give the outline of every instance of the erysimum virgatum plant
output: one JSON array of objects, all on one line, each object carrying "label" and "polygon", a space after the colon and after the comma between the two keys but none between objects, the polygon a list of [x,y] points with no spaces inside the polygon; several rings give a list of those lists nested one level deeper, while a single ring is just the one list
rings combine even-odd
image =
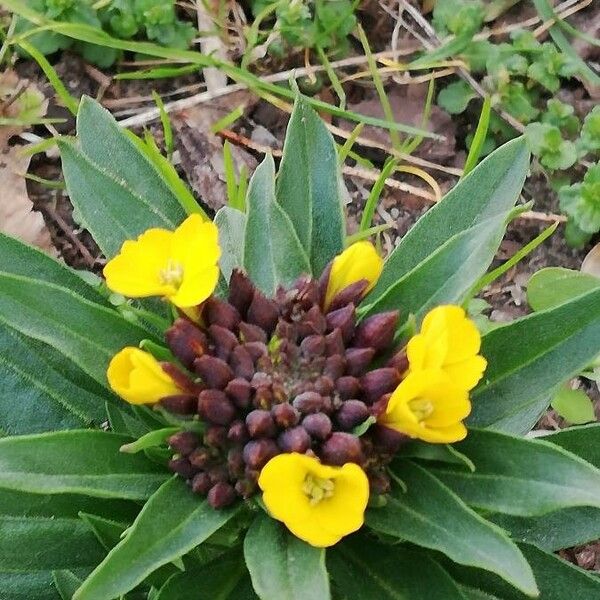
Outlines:
[{"label": "erysimum virgatum plant", "polygon": [[102,280],[94,280],[9,237],[0,237],[1,379],[0,506],[3,529],[0,574],[2,598],[73,598],[77,600],[226,598],[297,599],[496,599],[600,597],[600,581],[552,553],[600,537],[599,426],[594,424],[535,439],[525,436],[545,409],[555,388],[593,362],[600,348],[600,288],[588,289],[556,305],[481,335],[462,308],[492,260],[515,208],[530,159],[522,139],[513,140],[492,153],[420,220],[384,261],[366,239],[347,246],[336,145],[317,115],[299,98],[290,122],[277,178],[272,157],[266,157],[250,180],[244,212],[225,206],[212,222],[199,213],[171,171],[94,102],[84,98],[79,109],[77,139],[59,141],[68,193],[80,217],[108,259]]}]

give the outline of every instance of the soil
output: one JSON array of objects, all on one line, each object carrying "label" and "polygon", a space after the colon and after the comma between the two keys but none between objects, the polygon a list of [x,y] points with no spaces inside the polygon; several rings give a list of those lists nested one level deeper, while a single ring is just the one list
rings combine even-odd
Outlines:
[{"label": "soil", "polygon": [[[79,57],[65,53],[55,59],[55,68],[73,96],[87,94],[100,99],[116,116],[122,118],[154,106],[151,96],[153,89],[171,101],[204,90],[200,74],[173,79],[142,81],[117,81],[84,63]],[[509,321],[527,313],[526,292],[528,279],[535,271],[547,266],[560,266],[577,269],[596,239],[579,251],[565,245],[562,224],[556,233],[517,265],[483,291],[481,295],[490,305],[489,316],[493,321]],[[105,261],[89,233],[74,221],[70,203],[64,189],[53,189],[29,180],[28,191],[36,209],[43,214],[59,256],[68,264],[76,268],[99,272]],[[248,154],[243,160],[261,158],[257,148],[281,148],[288,116],[264,101],[249,100],[246,94],[247,106],[246,115],[235,124],[235,134],[253,142],[242,150]],[[415,221],[431,206],[431,202],[408,192],[386,187],[373,223],[391,226],[382,236],[384,248],[388,253]],[[448,138],[441,144],[423,143],[414,154],[450,169],[463,165],[465,153],[462,145],[468,125],[464,120],[454,120],[436,106],[428,126]],[[202,180],[190,165],[190,158],[205,156],[220,149],[223,140],[215,137],[210,142],[208,151],[189,133],[190,123],[204,111],[227,112],[222,101],[216,101],[172,117],[183,164],[178,167],[198,196],[203,193]],[[518,219],[510,225],[497,255],[495,265],[502,263],[550,225],[552,221]],[[417,84],[406,86],[388,82],[393,107],[402,121],[419,125],[425,88]],[[65,118],[66,122],[57,128],[60,133],[74,134],[74,120],[55,100],[53,91],[36,65],[29,61],[19,61],[16,68],[20,76],[33,80],[50,100],[48,116]],[[533,173],[524,188],[524,200],[534,200],[534,210],[547,215],[559,214],[557,199],[542,175]],[[354,232],[372,183],[354,176],[345,176],[350,200],[347,208],[349,232]],[[373,3],[369,19],[377,50],[388,49],[393,21]],[[600,542],[560,552],[562,556],[586,569],[600,571]],[[367,113],[379,105],[374,87],[356,83],[347,88],[350,108]],[[54,155],[39,154],[32,159],[30,173],[54,181],[61,181],[60,160]],[[569,100],[584,112],[595,103],[581,84],[561,91],[558,96]],[[455,184],[457,177],[441,171],[431,171],[441,189],[445,192]],[[552,410],[537,425],[544,429],[556,429],[565,425]],[[385,157],[384,152],[362,147],[360,153],[380,167]],[[390,145],[380,131],[368,131],[366,127],[362,135]],[[410,175],[402,178],[403,182],[425,189],[422,180]],[[207,159],[207,175],[223,179],[216,166]],[[597,388],[589,386],[600,417],[600,399]],[[150,128],[159,142],[163,139],[160,127],[153,123]],[[218,207],[220,200],[211,198],[211,202],[203,204],[210,210]],[[596,12],[588,20],[597,26],[600,7],[596,5]],[[33,132],[47,137],[47,131],[40,129]],[[323,90],[322,97],[330,99],[329,90]],[[516,18],[512,10],[504,19]],[[281,70],[295,65],[277,65]],[[261,68],[268,72],[269,64]]]}]

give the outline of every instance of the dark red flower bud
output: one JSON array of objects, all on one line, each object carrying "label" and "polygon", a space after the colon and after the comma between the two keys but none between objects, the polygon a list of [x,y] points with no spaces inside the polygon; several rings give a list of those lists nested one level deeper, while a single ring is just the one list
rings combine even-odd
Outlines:
[{"label": "dark red flower bud", "polygon": [[184,415],[188,415],[196,412],[197,402],[197,397],[190,394],[179,394],[181,395],[176,395],[165,397],[160,400],[160,405],[166,410],[174,414]]},{"label": "dark red flower bud", "polygon": [[206,351],[207,345],[207,340],[205,334],[196,326],[186,319],[178,318],[173,324],[165,333],[165,339],[169,347],[173,353],[181,362],[185,366],[189,369],[191,369],[194,359],[201,355]]},{"label": "dark red flower bud", "polygon": [[194,493],[205,496],[213,485],[210,480],[208,474],[204,472],[200,472],[193,477],[191,485],[192,489]]},{"label": "dark red flower bud", "polygon": [[295,344],[299,333],[298,332],[296,324],[287,322],[279,319],[275,331],[275,336],[281,340],[287,340]]},{"label": "dark red flower bud", "polygon": [[366,279],[362,279],[351,284],[340,291],[331,301],[329,306],[327,307],[329,312],[337,310],[349,304],[358,305],[362,299],[370,283]]},{"label": "dark red flower bud", "polygon": [[236,500],[236,494],[234,488],[230,484],[223,482],[219,482],[212,487],[208,493],[207,498],[208,502],[213,508],[218,509],[231,505]]},{"label": "dark red flower bud", "polygon": [[210,465],[213,462],[214,458],[213,452],[205,447],[201,447],[194,450],[188,457],[188,459],[193,466],[199,469],[204,469]]},{"label": "dark red flower bud", "polygon": [[299,412],[291,405],[287,403],[275,404],[271,409],[271,413],[277,426],[284,429],[295,426],[299,422],[300,416]]},{"label": "dark red flower bud", "polygon": [[243,452],[241,447],[238,447],[229,449],[227,456],[227,463],[229,472],[232,477],[236,478],[242,476],[244,472],[245,465],[243,457]]},{"label": "dark red flower bud", "polygon": [[356,318],[355,311],[355,306],[352,304],[347,304],[346,306],[331,312],[326,315],[327,324],[330,331],[337,329],[341,331],[344,342],[348,342],[354,334]]},{"label": "dark red flower bud", "polygon": [[325,333],[327,323],[324,315],[323,315],[319,306],[313,305],[304,315],[301,321],[297,325],[299,335],[304,337],[316,334],[321,335]]},{"label": "dark red flower bud", "polygon": [[366,319],[360,323],[355,334],[353,343],[357,347],[373,348],[377,351],[383,350],[390,346],[394,338],[399,316],[399,311],[396,310],[377,314]]},{"label": "dark red flower bud", "polygon": [[366,420],[369,416],[369,410],[365,403],[361,401],[352,399],[343,402],[335,417],[338,424],[343,430],[350,430]]},{"label": "dark red flower bud", "polygon": [[176,452],[182,455],[187,456],[198,446],[199,442],[198,436],[194,433],[189,431],[182,431],[173,435],[168,438],[168,445]]},{"label": "dark red flower bud", "polygon": [[298,395],[293,401],[293,405],[301,414],[307,414],[317,412],[323,408],[323,397],[316,392],[308,391]]},{"label": "dark red flower bud", "polygon": [[334,381],[343,375],[346,368],[346,358],[339,355],[335,355],[327,358],[323,370],[323,374],[329,377]]},{"label": "dark red flower bud", "polygon": [[408,358],[406,353],[406,349],[404,348],[392,356],[389,360],[386,366],[394,368],[398,371],[400,375],[404,374],[408,370],[409,366]]},{"label": "dark red flower bud", "polygon": [[346,371],[348,375],[357,376],[362,375],[371,362],[375,354],[375,350],[372,348],[350,348],[345,352],[346,364]]},{"label": "dark red flower bud", "polygon": [[227,425],[234,419],[236,412],[235,407],[223,391],[212,390],[205,390],[200,393],[198,403],[198,412],[203,420],[218,425]]},{"label": "dark red flower bud", "polygon": [[255,291],[252,301],[248,310],[247,321],[252,324],[256,325],[265,331],[269,336],[276,326],[279,314],[277,306],[275,302],[266,298],[264,295],[257,291]]},{"label": "dark red flower bud", "polygon": [[383,495],[389,493],[391,486],[390,478],[386,473],[382,472],[375,473],[370,473],[368,478],[369,480],[370,491],[372,494]]},{"label": "dark red flower bud", "polygon": [[319,302],[320,306],[324,306],[325,299],[331,271],[333,261],[330,261],[324,268],[318,281],[318,292]]},{"label": "dark red flower bud", "polygon": [[234,374],[232,370],[224,360],[208,355],[204,355],[194,360],[194,371],[199,374],[203,381],[209,388],[218,389],[224,389],[229,382],[234,378]]},{"label": "dark red flower bud", "polygon": [[274,382],[271,386],[272,395],[274,403],[280,403],[287,402],[288,398],[288,395],[285,387],[282,383]]},{"label": "dark red flower bud", "polygon": [[346,400],[358,397],[361,390],[359,381],[356,377],[350,376],[345,376],[338,378],[335,384],[336,390],[341,399]]},{"label": "dark red flower bud", "polygon": [[254,470],[259,470],[273,457],[280,453],[279,449],[274,440],[264,438],[259,440],[253,440],[247,443],[244,448],[243,453],[244,460],[247,466]]},{"label": "dark red flower bud", "polygon": [[344,355],[345,347],[341,331],[340,329],[335,329],[325,337],[325,352],[327,356],[338,355]]},{"label": "dark red flower bud", "polygon": [[271,390],[269,386],[261,386],[256,389],[253,402],[253,406],[258,409],[262,409],[266,410],[270,409],[273,403],[273,395]]},{"label": "dark red flower bud", "polygon": [[228,297],[229,303],[235,307],[241,315],[245,315],[251,303],[255,289],[252,283],[246,275],[237,269],[232,272],[229,283],[229,293]]},{"label": "dark red flower bud", "polygon": [[256,482],[245,478],[238,480],[235,484],[235,490],[240,497],[246,499],[253,495],[256,490]]},{"label": "dark red flower bud", "polygon": [[391,456],[397,453],[397,452],[402,445],[410,441],[410,438],[406,435],[379,424],[375,424],[370,430],[371,437],[375,445],[379,450],[379,451]]},{"label": "dark red flower bud", "polygon": [[249,434],[244,421],[240,420],[236,420],[230,425],[227,436],[228,440],[234,443],[238,443],[243,444],[247,442],[250,438]]},{"label": "dark red flower bud", "polygon": [[394,391],[400,381],[400,377],[396,369],[387,367],[373,370],[365,374],[360,381],[365,399],[368,403],[376,402],[381,396]]},{"label": "dark red flower bud", "polygon": [[227,436],[228,430],[226,427],[214,425],[207,428],[204,435],[204,443],[208,446],[221,449],[225,448],[228,444]]},{"label": "dark red flower bud", "polygon": [[214,345],[218,357],[224,360],[228,359],[231,352],[239,343],[237,338],[233,332],[219,325],[211,325],[208,330],[209,335]]},{"label": "dark red flower bud", "polygon": [[325,351],[325,338],[321,335],[310,335],[302,340],[300,344],[300,348],[303,355],[307,357],[321,356]]},{"label": "dark red flower bud", "polygon": [[227,482],[229,479],[229,472],[227,468],[223,465],[215,465],[206,471],[209,477],[212,484],[215,484],[219,482]]},{"label": "dark red flower bud", "polygon": [[363,461],[363,456],[360,439],[352,434],[341,432],[334,432],[321,448],[321,457],[326,464],[337,466],[341,466],[348,462],[352,462],[361,465]]},{"label": "dark red flower bud", "polygon": [[314,386],[315,391],[323,396],[328,396],[332,394],[335,388],[333,380],[325,375],[320,377],[315,381]]},{"label": "dark red flower bud", "polygon": [[187,373],[184,373],[179,367],[172,363],[166,362],[161,362],[160,364],[161,368],[177,385],[184,392],[192,394],[196,394],[200,391],[201,387],[194,383]]},{"label": "dark red flower bud", "polygon": [[332,431],[332,424],[330,419],[325,413],[313,413],[315,414],[310,414],[305,417],[302,422],[302,426],[308,433],[311,436],[318,440],[322,441],[328,438]]},{"label": "dark red flower bud", "polygon": [[295,452],[303,454],[311,446],[311,440],[310,436],[304,427],[300,426],[294,427],[284,431],[280,434],[277,441],[280,449],[284,452]]},{"label": "dark red flower bud", "polygon": [[266,344],[268,340],[267,336],[264,330],[257,326],[246,322],[240,322],[239,327],[240,340],[245,343],[254,342],[261,342]]},{"label": "dark red flower bud", "polygon": [[226,394],[238,408],[244,408],[249,407],[252,390],[250,383],[246,379],[236,378],[228,382],[224,390]]},{"label": "dark red flower bud", "polygon": [[170,470],[179,475],[185,479],[189,479],[195,474],[196,470],[191,464],[188,459],[184,457],[170,459],[168,465]]},{"label": "dark red flower bud", "polygon": [[205,301],[202,314],[205,321],[208,325],[218,325],[232,331],[236,329],[241,319],[238,310],[230,304],[213,296]]},{"label": "dark red flower bud", "polygon": [[257,409],[250,412],[246,417],[245,423],[249,434],[252,438],[269,437],[273,437],[276,433],[276,426],[270,411],[261,409]]},{"label": "dark red flower bud", "polygon": [[238,346],[232,350],[230,358],[230,364],[234,372],[236,377],[243,378],[250,381],[254,373],[254,362],[248,350],[242,346]]},{"label": "dark red flower bud", "polygon": [[243,349],[244,347],[251,357],[255,364],[258,360],[260,358],[268,355],[268,349],[265,343],[257,341],[253,342],[249,342],[242,345]]}]

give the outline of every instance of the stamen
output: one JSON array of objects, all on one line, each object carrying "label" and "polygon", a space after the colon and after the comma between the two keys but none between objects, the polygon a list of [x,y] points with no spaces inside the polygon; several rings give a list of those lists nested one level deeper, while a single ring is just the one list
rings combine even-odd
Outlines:
[{"label": "stamen", "polygon": [[335,485],[333,481],[334,480],[316,477],[311,474],[307,474],[304,481],[302,489],[305,494],[309,499],[311,505],[316,505],[324,499],[332,497],[334,493]]},{"label": "stamen", "polygon": [[434,405],[432,401],[425,398],[418,398],[409,402],[409,406],[411,410],[415,416],[420,422],[428,418],[434,411]]},{"label": "stamen", "polygon": [[182,264],[170,258],[165,269],[161,270],[160,275],[161,284],[170,285],[176,288],[180,287],[183,281],[184,273],[184,269]]}]

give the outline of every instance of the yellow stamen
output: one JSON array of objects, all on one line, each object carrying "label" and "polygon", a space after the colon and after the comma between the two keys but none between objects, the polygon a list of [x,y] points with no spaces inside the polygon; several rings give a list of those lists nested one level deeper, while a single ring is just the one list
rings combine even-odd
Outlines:
[{"label": "yellow stamen", "polygon": [[177,289],[181,286],[184,276],[184,268],[182,264],[170,258],[166,267],[160,271],[160,280],[163,285],[170,285]]},{"label": "yellow stamen", "polygon": [[314,506],[324,499],[332,497],[334,493],[335,487],[333,480],[317,477],[309,473],[306,475],[302,489],[305,495],[309,498],[310,504]]},{"label": "yellow stamen", "polygon": [[417,398],[410,401],[409,406],[411,410],[419,422],[423,421],[433,414],[434,410],[434,405],[432,401],[425,398]]}]

